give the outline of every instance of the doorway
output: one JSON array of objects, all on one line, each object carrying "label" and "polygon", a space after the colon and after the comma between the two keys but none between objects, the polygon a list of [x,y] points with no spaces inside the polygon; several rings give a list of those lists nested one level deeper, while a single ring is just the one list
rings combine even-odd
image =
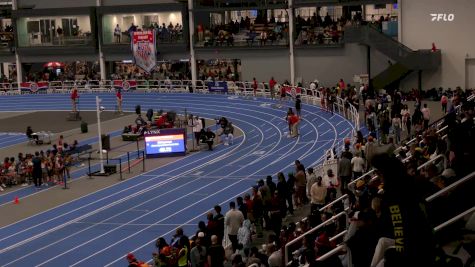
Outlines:
[{"label": "doorway", "polygon": [[44,44],[51,44],[54,38],[55,34],[55,20],[45,19],[40,19],[39,23],[41,36],[41,43]]}]

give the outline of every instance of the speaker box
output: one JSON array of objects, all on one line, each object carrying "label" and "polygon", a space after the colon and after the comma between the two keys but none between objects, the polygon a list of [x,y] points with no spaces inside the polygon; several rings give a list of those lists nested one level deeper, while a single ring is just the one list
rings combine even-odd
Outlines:
[{"label": "speaker box", "polygon": [[115,165],[104,165],[104,169],[105,173],[116,173],[117,171],[117,166]]},{"label": "speaker box", "polygon": [[102,149],[109,150],[110,150],[110,137],[111,136],[107,135],[102,134],[101,137],[102,145]]}]

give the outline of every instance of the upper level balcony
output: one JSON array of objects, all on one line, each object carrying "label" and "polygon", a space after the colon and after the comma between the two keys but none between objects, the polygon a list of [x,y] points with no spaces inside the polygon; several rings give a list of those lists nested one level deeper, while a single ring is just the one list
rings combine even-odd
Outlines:
[{"label": "upper level balcony", "polygon": [[198,10],[231,10],[254,9],[283,9],[287,8],[287,0],[256,0],[252,1],[240,0],[194,0],[194,8]]}]

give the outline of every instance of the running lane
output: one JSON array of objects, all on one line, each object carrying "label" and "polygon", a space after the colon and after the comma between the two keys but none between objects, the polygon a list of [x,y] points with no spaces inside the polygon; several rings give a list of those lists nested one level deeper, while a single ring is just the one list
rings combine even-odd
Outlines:
[{"label": "running lane", "polygon": [[[263,99],[251,100],[214,95],[166,94],[125,94],[124,108],[132,111],[136,104],[141,104],[143,110],[150,108],[167,110],[173,109],[182,114],[187,107],[187,112],[210,118],[226,116],[246,134],[229,147],[219,146],[215,151],[195,153],[183,158],[176,162],[123,182],[9,226],[0,229],[0,266],[40,266],[45,265],[92,266],[122,266],[126,252],[134,251],[140,259],[148,259],[153,249],[153,242],[160,235],[169,240],[175,228],[183,224],[186,233],[192,235],[199,220],[204,220],[204,214],[217,203],[225,203],[246,191],[259,179],[279,171],[286,173],[293,170],[293,161],[298,158],[307,166],[313,165],[321,159],[324,150],[329,148],[339,139],[351,134],[352,125],[341,117],[330,115],[313,106],[304,105],[304,117],[301,127],[301,136],[294,138],[286,138],[287,126],[284,119],[286,109],[276,109],[271,106],[273,102]],[[56,108],[65,110],[69,108],[67,96],[60,95],[36,96],[11,96],[17,108],[49,109],[39,98],[56,103]],[[93,110],[95,104],[93,95],[81,95],[81,110]],[[113,109],[115,103],[114,96],[102,94],[104,106]],[[0,101],[0,109],[4,108],[3,97]]]}]

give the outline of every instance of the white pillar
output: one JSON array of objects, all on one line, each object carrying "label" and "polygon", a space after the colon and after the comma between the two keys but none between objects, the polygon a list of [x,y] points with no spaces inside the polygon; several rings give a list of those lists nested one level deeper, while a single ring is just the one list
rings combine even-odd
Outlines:
[{"label": "white pillar", "polygon": [[[106,74],[105,60],[104,57],[102,50],[102,38],[101,34],[98,34],[99,50],[99,57],[100,75],[102,81],[103,81],[107,79]],[[96,0],[96,6],[98,6],[98,7],[102,5],[102,1],[100,0]]]},{"label": "white pillar", "polygon": [[3,75],[8,79],[10,79],[9,67],[10,63],[2,63],[3,65]]},{"label": "white pillar", "polygon": [[[101,80],[103,81],[107,80],[106,73],[105,61],[101,45],[102,47],[101,41],[99,41],[99,58],[100,74]],[[103,39],[100,37],[99,37],[99,40]]]},{"label": "white pillar", "polygon": [[101,126],[100,115],[101,111],[100,106],[101,100],[98,95],[97,97],[96,95],[96,108],[97,118],[98,136],[99,147],[100,163],[100,173],[104,173],[103,151],[102,140],[101,135]]},{"label": "white pillar", "polygon": [[192,85],[193,91],[196,87],[197,75],[196,65],[196,61],[194,47],[194,27],[195,29],[194,23],[193,4],[193,0],[188,0],[189,23],[189,36],[190,42],[189,40],[190,48],[190,62],[192,81]]},{"label": "white pillar", "polygon": [[23,74],[22,73],[22,66],[18,52],[17,51],[15,55],[16,61],[16,66],[17,78],[17,82],[18,90],[20,90],[20,84],[22,81]]},{"label": "white pillar", "polygon": [[[22,67],[19,55],[17,49],[15,52],[15,59],[17,75],[17,84],[19,92],[20,90],[20,84],[22,81],[23,74],[22,73]],[[12,10],[17,10],[18,8],[17,4],[17,0],[12,0]]]},{"label": "white pillar", "polygon": [[295,85],[295,72],[294,51],[294,41],[293,37],[294,33],[294,25],[293,0],[289,0],[288,3],[289,7],[288,11],[289,19],[289,46],[290,66],[290,73],[291,85]]}]

